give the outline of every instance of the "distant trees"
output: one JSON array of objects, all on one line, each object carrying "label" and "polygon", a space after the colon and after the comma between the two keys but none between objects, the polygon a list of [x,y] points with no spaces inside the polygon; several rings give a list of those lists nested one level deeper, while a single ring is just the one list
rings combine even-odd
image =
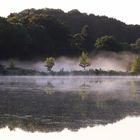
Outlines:
[{"label": "distant trees", "polygon": [[132,50],[139,51],[140,51],[140,38],[139,38],[132,44],[131,45]]},{"label": "distant trees", "polygon": [[29,52],[29,46],[31,43],[31,39],[29,34],[26,28],[21,24],[16,23],[16,24],[8,22],[6,19],[2,18],[0,18],[0,57],[3,58],[20,57],[18,56],[22,57],[24,54],[24,58],[26,54],[27,57],[27,52]]},{"label": "distant trees", "polygon": [[8,68],[13,69],[17,68],[16,67],[15,61],[11,59],[10,61],[9,59],[9,64]]},{"label": "distant trees", "polygon": [[68,51],[66,51],[69,45],[70,47],[69,38],[69,33],[70,35],[68,28],[66,27],[59,21],[55,18],[48,16],[35,16],[35,17],[31,19],[31,26],[29,26],[29,32],[33,40],[32,45],[32,51],[34,51],[40,54],[47,55],[53,55],[57,56],[59,53],[59,55],[63,55]]},{"label": "distant trees", "polygon": [[136,48],[139,49],[140,49],[140,38],[138,38],[135,43]]},{"label": "distant trees", "polygon": [[[90,53],[90,52],[103,50],[108,51],[116,51],[114,52],[123,51],[140,50],[139,43],[139,38],[135,43],[133,42],[140,37],[140,26],[128,25],[114,19],[103,16],[102,17],[93,15],[94,14],[87,15],[86,13],[82,13],[77,10],[72,10],[67,13],[59,9],[51,9],[45,8],[47,9],[41,9],[37,10],[33,9],[28,9],[23,11],[19,13],[12,13],[6,18],[0,17],[0,58],[20,58],[25,59],[39,57],[51,56],[55,57],[62,56],[77,56],[83,51]],[[134,45],[135,46],[130,46],[129,43],[134,43]]]},{"label": "distant trees", "polygon": [[47,67],[47,70],[50,72],[51,71],[53,66],[54,66],[55,62],[55,59],[52,57],[48,57],[50,58],[46,58],[46,60],[44,62],[45,67]]},{"label": "distant trees", "polygon": [[133,73],[140,73],[140,57],[139,56],[135,56],[133,60],[132,61],[131,65],[130,66],[130,72]]},{"label": "distant trees", "polygon": [[72,45],[79,50],[84,51],[88,51],[93,50],[94,44],[93,45],[93,40],[91,38],[89,31],[89,26],[88,25],[84,25],[81,29],[80,33],[77,33],[73,35]]},{"label": "distant trees", "polygon": [[79,66],[80,66],[85,70],[86,67],[90,66],[89,58],[87,53],[83,52],[82,53],[80,57],[80,61]]},{"label": "distant trees", "polygon": [[0,72],[4,72],[5,68],[1,63],[0,66]]},{"label": "distant trees", "polygon": [[103,36],[97,39],[95,43],[96,48],[102,50],[110,51],[114,51],[119,52],[117,51],[122,51],[123,49],[120,43],[112,36],[105,35],[107,36]]},{"label": "distant trees", "polygon": [[18,21],[19,23],[18,18],[16,13],[12,13],[8,16],[8,20],[7,18],[8,22],[13,23],[18,23]]}]

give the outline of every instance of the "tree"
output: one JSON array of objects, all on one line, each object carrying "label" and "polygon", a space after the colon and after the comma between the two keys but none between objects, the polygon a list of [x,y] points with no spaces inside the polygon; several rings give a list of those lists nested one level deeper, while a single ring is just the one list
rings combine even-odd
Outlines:
[{"label": "tree", "polygon": [[[61,55],[65,55],[67,52],[67,50],[70,45],[69,46],[69,42],[70,36],[69,38],[70,33],[68,28],[62,23],[60,22],[62,21],[57,20],[57,19],[50,16],[44,17],[45,16],[40,17],[42,16],[38,17],[36,17],[32,22],[35,24],[39,25],[44,28],[43,30],[45,34],[45,40],[43,44],[46,44],[43,46],[49,46],[45,52],[46,52],[50,51],[52,55],[56,55],[60,54]],[[40,46],[39,48],[40,51]],[[42,37],[41,35],[40,37]],[[41,38],[40,40],[42,40]],[[41,45],[37,45],[39,46]],[[34,34],[33,35],[34,37]]]},{"label": "tree", "polygon": [[84,25],[81,29],[80,33],[77,33],[73,35],[73,37],[72,44],[73,48],[77,48],[77,50],[81,51],[85,51],[89,52],[89,51],[93,50],[94,45],[89,31],[89,26],[88,25]]},{"label": "tree", "polygon": [[50,72],[51,71],[53,66],[54,66],[55,62],[54,63],[55,59],[52,57],[48,57],[50,58],[46,58],[45,62],[43,63],[45,63],[45,67],[47,67],[47,70]]},{"label": "tree", "polygon": [[130,68],[130,72],[133,73],[140,73],[140,57],[139,56],[135,56],[135,57],[132,62]]},{"label": "tree", "polygon": [[12,13],[7,17],[7,21],[11,23],[18,23],[19,21],[18,20],[17,13]]},{"label": "tree", "polygon": [[[134,46],[129,46],[129,44],[134,42],[138,38],[140,37],[140,25],[127,25],[115,19],[102,16],[96,16],[92,14],[87,15],[86,13],[81,13],[77,10],[73,10],[67,13],[66,13],[59,9],[50,9],[46,8],[37,10],[33,9],[27,9],[22,11],[18,13],[14,13],[10,14],[7,18],[0,17],[0,58],[5,59],[13,58],[32,59],[35,57],[54,56],[52,57],[67,56],[75,56],[79,55],[82,51],[88,52],[95,51],[98,49],[112,51],[116,51],[116,52],[124,50],[137,52],[138,50],[140,53],[140,42],[139,38],[135,43]],[[96,44],[96,49],[94,43],[98,37],[100,37]],[[103,36],[107,34],[109,36]]]},{"label": "tree", "polygon": [[138,38],[132,45],[131,43],[131,48],[136,51],[140,51],[140,38]]},{"label": "tree", "polygon": [[3,73],[5,71],[5,67],[1,64],[0,65],[0,73]]},{"label": "tree", "polygon": [[80,64],[79,64],[83,69],[84,67],[84,71],[86,67],[90,66],[89,57],[88,59],[88,54],[84,52],[83,51],[80,57]]},{"label": "tree", "polygon": [[105,35],[107,36],[103,36],[99,38],[96,40],[95,45],[97,49],[100,49],[108,51],[122,51],[123,49],[121,45],[115,38],[116,37]]},{"label": "tree", "polygon": [[15,69],[16,68],[15,63],[15,62],[12,58],[9,62],[9,68],[11,69]]},{"label": "tree", "polygon": [[88,25],[84,25],[81,30],[81,33],[80,34],[86,38],[88,35],[89,29]]},{"label": "tree", "polygon": [[140,38],[138,38],[135,43],[137,49],[140,49]]}]

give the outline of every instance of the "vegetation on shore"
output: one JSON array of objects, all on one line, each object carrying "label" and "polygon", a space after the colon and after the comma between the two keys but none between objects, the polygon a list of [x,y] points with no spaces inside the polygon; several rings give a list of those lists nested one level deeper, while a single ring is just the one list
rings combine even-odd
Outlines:
[{"label": "vegetation on shore", "polygon": [[[20,68],[17,68],[12,59],[26,60],[37,59],[42,59],[46,58],[45,62],[45,66],[50,74],[58,75],[64,73],[62,74],[77,73],[104,74],[121,73],[119,72],[111,71],[107,72],[103,70],[97,70],[97,69],[90,71],[85,69],[91,65],[88,55],[91,56],[101,51],[116,52],[128,51],[133,53],[139,56],[140,52],[140,25],[127,25],[124,23],[115,19],[102,16],[95,16],[94,14],[90,14],[82,13],[77,10],[72,10],[66,13],[59,9],[50,9],[49,8],[36,10],[37,9],[27,9],[22,11],[18,13],[12,13],[6,18],[0,17],[0,60],[7,60],[11,59],[8,69],[0,64],[0,74],[25,74],[29,73],[34,75],[35,73],[42,74],[42,72],[37,72],[34,70],[28,70]],[[53,72],[53,67],[55,64],[55,59],[62,56],[73,57],[80,57],[79,65],[85,70],[84,72],[79,71],[75,72],[65,72],[63,69],[58,72]],[[130,67],[127,73],[136,74],[140,73],[140,69],[139,58],[134,58],[131,63]]]},{"label": "vegetation on shore", "polygon": [[0,75],[138,75],[140,72],[140,58],[137,54],[133,59],[132,62],[131,62],[128,70],[123,72],[122,71],[108,70],[108,71],[100,69],[95,69],[88,68],[90,69],[86,70],[86,66],[87,67],[91,66],[90,62],[90,58],[88,57],[88,53],[84,52],[82,52],[82,53],[79,57],[79,67],[81,67],[85,70],[84,71],[80,70],[64,71],[64,69],[63,68],[58,71],[53,71],[52,69],[54,65],[55,67],[55,59],[53,57],[49,57],[45,59],[44,63],[44,67],[48,68],[47,69],[46,72],[43,72],[30,69],[23,68],[17,67],[14,61],[15,60],[11,60],[10,59],[9,64],[7,67],[1,64],[0,65]]},{"label": "vegetation on shore", "polygon": [[51,9],[45,8],[47,9],[41,9],[37,10],[33,9],[27,9],[18,13],[12,13],[6,18],[0,17],[0,59],[18,58],[21,59],[31,59],[41,57],[43,58],[53,56],[51,57],[68,56],[79,56],[83,50],[84,51],[90,53],[95,53],[102,50],[118,52],[123,51],[129,51],[139,53],[140,51],[140,25],[127,25],[124,23],[115,19],[102,16],[95,16],[94,14],[90,14],[82,13],[77,10],[72,10],[66,13],[59,9]]},{"label": "vegetation on shore", "polygon": [[55,63],[55,59],[53,57],[49,57],[48,59],[47,57],[44,63],[45,67],[47,67],[47,69],[50,73],[51,72],[53,67]]},{"label": "vegetation on shore", "polygon": [[135,56],[130,66],[130,72],[135,74],[139,74],[140,72],[140,57],[139,56]]},{"label": "vegetation on shore", "polygon": [[2,65],[0,65],[0,75],[43,75],[50,76],[48,75],[55,76],[61,76],[78,75],[76,76],[81,75],[92,75],[90,76],[95,75],[105,75],[109,76],[113,75],[115,76],[120,75],[124,76],[122,75],[126,76],[124,75],[134,75],[138,73],[133,73],[127,72],[117,71],[111,70],[107,71],[100,69],[95,69],[83,70],[85,71],[81,70],[65,71],[62,69],[61,69],[58,71],[49,71],[43,72],[30,69],[25,69],[16,67],[12,68],[6,67]]},{"label": "vegetation on shore", "polygon": [[80,66],[85,70],[87,66],[88,68],[90,66],[89,57],[88,59],[88,54],[84,52],[83,51],[80,57],[80,62],[79,66]]}]

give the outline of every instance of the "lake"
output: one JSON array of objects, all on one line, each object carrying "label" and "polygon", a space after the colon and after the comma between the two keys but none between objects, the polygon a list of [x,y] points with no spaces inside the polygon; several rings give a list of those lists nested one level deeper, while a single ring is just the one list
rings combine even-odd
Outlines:
[{"label": "lake", "polygon": [[128,139],[138,140],[139,136],[140,124],[140,77],[124,76],[125,77],[119,76],[53,76],[55,77],[47,76],[0,76],[0,138],[6,140],[17,139],[43,139],[41,140],[50,139],[88,139],[95,139],[102,140],[100,139],[109,140]]}]

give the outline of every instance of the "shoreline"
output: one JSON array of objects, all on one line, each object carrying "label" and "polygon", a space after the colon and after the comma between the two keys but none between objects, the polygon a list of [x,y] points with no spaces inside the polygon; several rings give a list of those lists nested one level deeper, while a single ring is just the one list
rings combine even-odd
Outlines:
[{"label": "shoreline", "polygon": [[57,71],[52,71],[48,72],[38,71],[31,69],[26,69],[15,67],[17,68],[8,68],[1,70],[0,71],[0,76],[136,76],[140,75],[137,73],[133,73],[127,72],[117,71],[111,70],[107,71],[100,69],[93,69],[82,71],[84,70],[65,71],[61,71],[63,70]]}]

